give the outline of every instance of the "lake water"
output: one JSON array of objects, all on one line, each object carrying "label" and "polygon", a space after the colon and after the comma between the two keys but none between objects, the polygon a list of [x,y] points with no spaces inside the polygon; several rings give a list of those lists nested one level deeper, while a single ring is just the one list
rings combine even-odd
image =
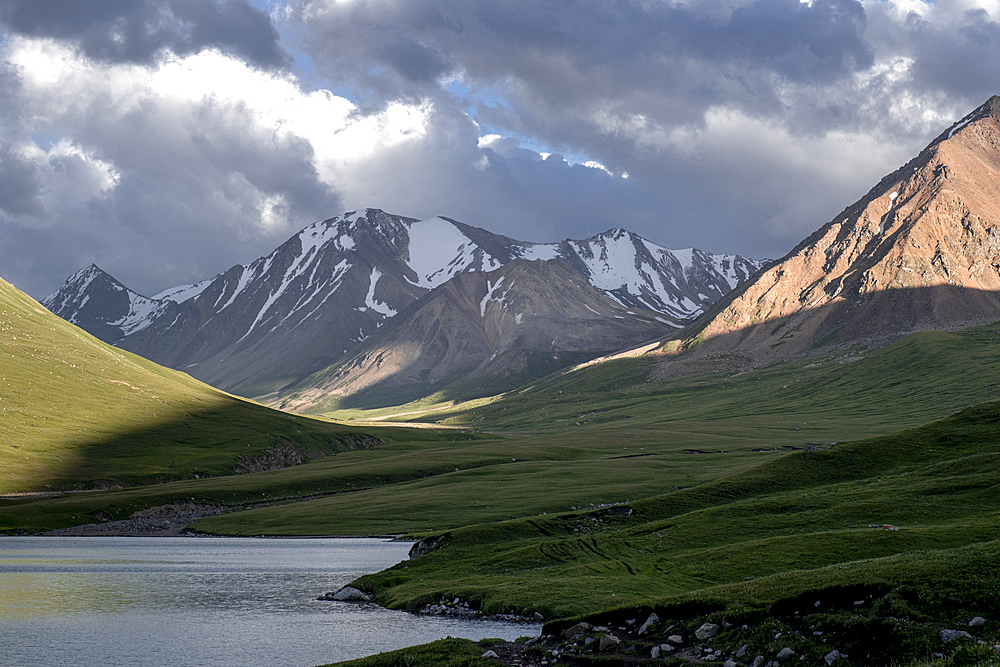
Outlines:
[{"label": "lake water", "polygon": [[451,636],[478,640],[487,637],[513,638],[538,635],[540,625],[420,616],[373,606],[315,600],[318,595],[334,590],[365,573],[378,571],[405,559],[410,545],[375,539],[324,539],[25,537],[0,537],[0,664],[20,667],[60,665],[121,665],[205,667],[258,666],[308,667],[365,656]]}]

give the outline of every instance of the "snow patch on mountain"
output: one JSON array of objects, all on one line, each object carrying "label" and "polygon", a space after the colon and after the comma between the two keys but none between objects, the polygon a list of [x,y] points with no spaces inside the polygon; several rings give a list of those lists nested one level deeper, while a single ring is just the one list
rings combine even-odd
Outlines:
[{"label": "snow patch on mountain", "polygon": [[[487,254],[452,223],[439,217],[417,222],[409,225],[408,265],[417,275],[417,281],[411,283],[427,289],[432,289],[473,266],[478,270],[489,271],[499,268],[501,264],[497,259]],[[477,263],[477,254],[481,256],[481,261]]]},{"label": "snow patch on mountain", "polygon": [[483,298],[480,303],[481,317],[485,317],[485,313],[488,302],[492,299],[495,291],[501,286],[504,281],[505,276],[501,276],[494,285],[488,279],[487,284],[487,293]]},{"label": "snow patch on mountain", "polygon": [[154,323],[156,319],[166,311],[169,306],[167,301],[153,299],[128,291],[129,303],[129,312],[119,320],[107,323],[120,328],[124,336],[143,330]]},{"label": "snow patch on mountain", "polygon": [[376,286],[383,273],[376,268],[372,268],[369,290],[365,299],[365,306],[387,317],[394,317],[398,312],[385,303],[376,301],[374,295]]},{"label": "snow patch on mountain", "polygon": [[551,243],[549,244],[525,244],[522,249],[520,257],[527,260],[550,260],[559,257],[559,249],[558,244]]},{"label": "snow patch on mountain", "polygon": [[194,284],[177,286],[163,291],[157,294],[150,298],[157,301],[169,300],[176,303],[180,303],[198,297],[206,289],[211,285],[214,279],[208,279]]}]

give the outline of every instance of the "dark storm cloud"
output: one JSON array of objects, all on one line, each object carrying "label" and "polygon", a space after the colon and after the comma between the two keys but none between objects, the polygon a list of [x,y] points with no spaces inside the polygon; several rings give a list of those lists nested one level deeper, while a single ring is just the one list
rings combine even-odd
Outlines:
[{"label": "dark storm cloud", "polygon": [[941,26],[913,16],[897,28],[902,51],[914,58],[914,84],[926,90],[944,92],[950,95],[968,99],[983,97],[985,91],[1000,92],[1000,23],[982,9],[963,12],[952,21]]},{"label": "dark storm cloud", "polygon": [[[524,94],[548,100],[550,105],[566,105],[623,94],[636,99],[637,92],[669,94],[697,112],[738,92],[746,98],[761,98],[774,105],[772,75],[791,81],[823,82],[871,65],[874,51],[864,38],[866,19],[862,6],[853,0],[817,0],[809,6],[796,0],[761,0],[719,15],[696,6],[632,1],[567,3],[560,0],[465,1],[402,0],[398,1],[335,4],[315,19],[301,7],[297,16],[310,24],[312,53],[333,78],[348,73],[380,91],[395,77],[401,92],[414,92],[414,82],[433,88],[434,78],[453,71],[481,83],[502,84],[516,82]],[[406,45],[387,50],[386,44]],[[661,107],[677,103],[660,100]]]},{"label": "dark storm cloud", "polygon": [[26,215],[36,217],[44,216],[45,209],[39,194],[40,185],[37,173],[37,166],[32,160],[26,159],[12,148],[9,143],[0,143],[0,210],[12,216]]},{"label": "dark storm cloud", "polygon": [[27,37],[47,37],[75,43],[88,57],[107,62],[151,63],[166,50],[182,56],[208,47],[214,47],[236,54],[260,66],[271,67],[285,66],[290,61],[278,42],[278,35],[269,15],[244,0],[104,0],[94,2],[76,0],[5,0],[0,5],[0,23],[10,31]]}]

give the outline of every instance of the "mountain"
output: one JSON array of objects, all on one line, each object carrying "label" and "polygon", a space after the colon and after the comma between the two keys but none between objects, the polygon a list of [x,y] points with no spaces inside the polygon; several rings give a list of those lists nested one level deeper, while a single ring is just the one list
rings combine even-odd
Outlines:
[{"label": "mountain", "polygon": [[95,265],[91,264],[68,278],[65,284],[59,291],[45,299],[43,303],[50,311],[107,342],[114,342],[127,335],[143,328],[165,310],[171,302],[157,298],[147,298],[129,289]]},{"label": "mountain", "polygon": [[580,272],[563,258],[547,260],[515,260],[491,272],[465,272],[442,284],[397,315],[343,361],[283,390],[280,395],[265,402],[296,411],[321,412],[340,405],[343,397],[359,394],[350,404],[368,407],[390,405],[428,394],[461,378],[466,380],[452,398],[468,398],[479,393],[496,393],[498,379],[505,389],[520,385],[572,363],[596,356],[576,353],[618,350],[661,336],[674,324],[656,312],[626,306],[582,279]]},{"label": "mountain", "polygon": [[667,342],[665,351],[685,354],[664,364],[656,374],[661,378],[681,371],[685,362],[717,360],[736,368],[753,367],[852,344],[881,346],[918,330],[953,329],[1000,320],[1000,97],[995,96],[934,139],[918,156],[882,180],[864,196],[774,264],[721,300],[702,319]]},{"label": "mountain", "polygon": [[713,255],[694,249],[670,251],[622,229],[614,229],[586,240],[543,244],[521,242],[446,218],[416,220],[366,208],[310,225],[266,256],[195,284],[176,287],[148,299],[132,292],[96,267],[85,268],[42,302],[56,314],[76,322],[101,339],[217,386],[247,396],[261,396],[300,380],[344,358],[394,316],[428,292],[460,274],[495,270],[516,260],[563,259],[579,276],[622,306],[650,310],[679,328],[757,270],[762,263],[733,255]]},{"label": "mountain", "polygon": [[[8,283],[0,279],[0,436],[0,493],[141,484],[191,477],[229,475],[263,460],[267,465],[306,460],[372,442],[355,430],[320,421],[288,415],[224,393],[183,374],[108,345],[52,313]],[[120,319],[125,300],[84,303],[79,316],[102,312]],[[91,287],[103,280],[102,274],[91,271]],[[114,294],[129,296],[109,282]]]}]

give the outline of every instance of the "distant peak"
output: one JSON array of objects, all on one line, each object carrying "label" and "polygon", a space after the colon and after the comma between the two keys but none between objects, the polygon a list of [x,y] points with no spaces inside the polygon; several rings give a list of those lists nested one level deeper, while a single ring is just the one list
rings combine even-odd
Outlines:
[{"label": "distant peak", "polygon": [[67,279],[67,283],[75,280],[100,275],[109,275],[94,263],[91,264],[79,270]]},{"label": "distant peak", "polygon": [[630,234],[629,230],[619,227],[615,227],[595,236],[600,237],[605,237],[620,238]]}]

